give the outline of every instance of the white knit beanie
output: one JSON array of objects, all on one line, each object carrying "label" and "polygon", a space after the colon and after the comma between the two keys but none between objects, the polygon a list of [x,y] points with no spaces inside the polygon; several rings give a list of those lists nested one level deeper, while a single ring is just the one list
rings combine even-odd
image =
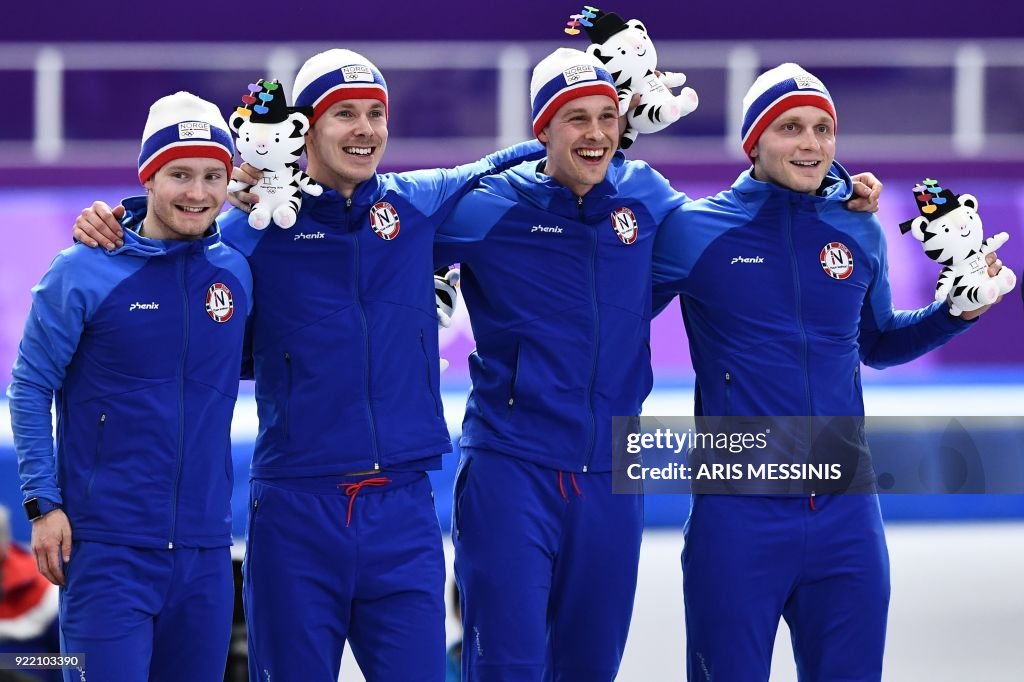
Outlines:
[{"label": "white knit beanie", "polygon": [[174,159],[197,157],[212,158],[223,162],[230,177],[234,148],[228,126],[220,111],[215,105],[188,92],[181,91],[157,100],[151,107],[143,133],[140,156],[138,161],[140,182],[145,183],[164,165]]}]

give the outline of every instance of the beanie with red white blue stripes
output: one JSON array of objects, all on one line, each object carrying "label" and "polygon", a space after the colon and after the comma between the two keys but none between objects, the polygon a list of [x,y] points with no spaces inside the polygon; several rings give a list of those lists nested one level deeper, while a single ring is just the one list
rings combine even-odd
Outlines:
[{"label": "beanie with red white blue stripes", "polygon": [[140,180],[144,185],[162,166],[175,159],[199,157],[210,158],[223,162],[230,178],[234,148],[229,128],[220,111],[215,105],[190,93],[182,91],[157,100],[151,107],[144,130],[138,163]]},{"label": "beanie with red white blue stripes", "polygon": [[831,96],[821,81],[795,63],[785,63],[760,75],[743,98],[743,121],[741,130],[742,148],[749,157],[759,138],[772,122],[788,109],[803,106],[812,106],[825,110],[837,126],[837,116]]},{"label": "beanie with red white blue stripes", "polygon": [[324,112],[336,102],[347,99],[376,99],[384,104],[387,116],[388,96],[387,85],[382,75],[375,65],[362,55],[347,49],[332,49],[315,55],[307,60],[300,69],[293,84],[292,101],[295,107],[312,107],[313,115],[309,118],[312,126]]},{"label": "beanie with red white blue stripes", "polygon": [[535,135],[539,135],[560,108],[573,99],[594,95],[607,95],[618,108],[617,92],[611,74],[602,67],[596,58],[582,51],[566,48],[560,48],[537,64],[533,72],[530,87],[533,129]]}]

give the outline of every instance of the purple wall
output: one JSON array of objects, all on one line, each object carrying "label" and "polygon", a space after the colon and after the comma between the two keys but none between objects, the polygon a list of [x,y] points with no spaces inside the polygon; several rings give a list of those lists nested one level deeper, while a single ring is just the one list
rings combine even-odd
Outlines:
[{"label": "purple wall", "polygon": [[[252,40],[255,50],[267,41],[296,40],[364,41],[369,40],[560,40],[563,21],[585,3],[580,1],[523,0],[501,3],[463,0],[441,3],[394,1],[386,3],[327,0],[249,0],[243,3],[144,3],[136,1],[117,0],[98,3],[61,3],[59,8],[46,3],[7,2],[0,27],[0,41],[195,40],[205,41]],[[729,2],[667,2],[663,0],[622,0],[598,3],[598,7],[645,20],[655,37],[699,40],[763,38],[896,37],[1020,37],[1024,32],[1024,7],[1011,1],[985,12],[984,3],[972,6],[950,0],[933,0],[927,3],[808,3],[804,6],[759,0],[733,0]]]}]

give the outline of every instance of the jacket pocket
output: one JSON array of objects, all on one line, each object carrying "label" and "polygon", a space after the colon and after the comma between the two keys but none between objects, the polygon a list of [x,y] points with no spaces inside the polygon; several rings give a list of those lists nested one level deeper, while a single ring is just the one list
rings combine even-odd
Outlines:
[{"label": "jacket pocket", "polygon": [[[430,354],[426,348],[424,331],[420,329],[420,343],[425,362],[427,388],[431,395],[435,405],[435,411],[438,417],[442,415],[441,405],[439,399],[438,390],[434,385],[432,377],[432,371]],[[433,364],[439,367],[439,359],[434,359]]]},{"label": "jacket pocket", "polygon": [[459,523],[461,516],[461,505],[463,500],[468,473],[469,468],[471,463],[471,459],[464,459],[461,464],[456,474],[456,478],[453,490],[452,523],[452,533],[455,538],[460,538],[460,530]]},{"label": "jacket pocket", "polygon": [[105,434],[107,419],[107,413],[101,413],[98,423],[95,454],[93,465],[86,488],[85,495],[87,501],[91,496],[92,489],[99,470],[101,468],[104,449]]},{"label": "jacket pocket", "polygon": [[284,435],[286,439],[290,439],[290,405],[292,397],[293,377],[292,358],[290,353],[285,351],[283,356],[285,365],[286,385],[286,392],[283,409],[283,423]]},{"label": "jacket pocket", "polygon": [[513,363],[509,389],[509,397],[507,403],[510,410],[514,407],[516,397],[517,381],[520,369],[521,348],[521,344],[517,344]]},{"label": "jacket pocket", "polygon": [[255,525],[261,500],[256,491],[256,486],[252,484],[251,489],[252,490],[246,532],[246,546],[243,561],[243,579],[252,585],[252,566],[254,554],[256,531]]}]

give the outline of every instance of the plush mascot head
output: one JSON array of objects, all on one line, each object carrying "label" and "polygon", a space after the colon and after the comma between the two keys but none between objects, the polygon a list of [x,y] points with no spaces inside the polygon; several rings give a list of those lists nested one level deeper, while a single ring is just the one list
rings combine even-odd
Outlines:
[{"label": "plush mascot head", "polygon": [[657,52],[648,35],[647,30],[643,23],[636,19],[624,21],[616,13],[597,10],[590,27],[584,26],[585,31],[592,44],[586,50],[599,60],[610,73],[619,87],[629,87],[632,81],[642,79],[646,74],[655,72],[657,64]]},{"label": "plush mascot head", "polygon": [[270,170],[297,162],[304,148],[304,135],[309,128],[309,119],[302,109],[287,106],[283,89],[277,80],[271,81],[261,80],[248,86],[249,93],[243,97],[243,106],[237,108],[230,118],[229,125],[237,136],[236,146],[242,159],[260,170]]}]

